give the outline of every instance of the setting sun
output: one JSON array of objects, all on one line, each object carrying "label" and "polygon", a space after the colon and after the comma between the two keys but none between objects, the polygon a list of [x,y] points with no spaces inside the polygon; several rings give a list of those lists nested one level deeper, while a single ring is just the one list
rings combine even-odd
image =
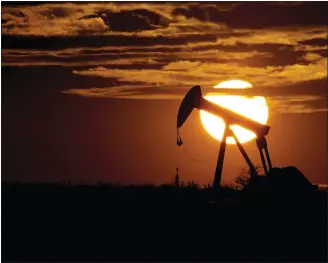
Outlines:
[{"label": "setting sun", "polygon": [[230,81],[225,81],[221,82],[215,86],[213,87],[216,88],[220,88],[237,89],[242,89],[251,88],[253,87],[251,83],[241,80],[228,80]]},{"label": "setting sun", "polygon": [[[262,124],[266,124],[268,117],[268,107],[265,98],[261,96],[248,97],[244,96],[226,95],[218,95],[214,93],[208,93],[205,97],[207,100],[231,110],[244,116],[252,119]],[[206,131],[214,138],[220,141],[222,140],[223,134],[225,127],[225,123],[223,119],[214,115],[201,110],[200,115],[202,123]],[[232,80],[221,82],[213,88],[241,89],[252,88],[252,85],[248,82],[241,80]],[[256,137],[255,133],[252,132],[238,125],[231,125],[232,129],[241,143],[248,142]],[[231,137],[227,137],[227,144],[235,144],[235,140]]]}]

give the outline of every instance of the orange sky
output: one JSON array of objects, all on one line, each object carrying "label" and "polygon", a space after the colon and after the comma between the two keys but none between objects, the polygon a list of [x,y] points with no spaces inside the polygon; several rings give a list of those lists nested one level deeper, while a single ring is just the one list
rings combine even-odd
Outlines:
[{"label": "orange sky", "polygon": [[[252,83],[254,88],[246,90],[217,90],[222,94],[236,94],[265,96],[269,106],[268,124],[271,128],[268,139],[273,166],[296,166],[314,183],[327,183],[327,26],[325,10],[327,3],[264,3],[123,3],[100,3],[6,4],[2,6],[2,176],[4,180],[96,182],[100,180],[115,183],[170,183],[175,174],[175,168],[179,167],[182,180],[194,180],[201,183],[211,183],[215,169],[219,143],[209,136],[200,123],[199,112],[194,111],[181,130],[182,138],[191,153],[200,159],[212,159],[202,163],[193,161],[182,149],[176,146],[176,117],[180,102],[186,92],[194,85],[201,85],[204,95],[221,81],[232,79],[243,79]],[[223,181],[231,181],[238,171],[246,165],[235,145],[228,145],[223,171]],[[261,164],[254,141],[244,145],[255,165]]]}]

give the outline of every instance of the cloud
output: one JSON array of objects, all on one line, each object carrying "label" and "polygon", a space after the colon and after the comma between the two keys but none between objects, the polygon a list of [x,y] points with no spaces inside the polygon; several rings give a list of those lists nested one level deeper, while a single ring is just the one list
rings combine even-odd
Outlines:
[{"label": "cloud", "polygon": [[[218,65],[198,62],[184,61],[173,62],[163,66],[161,70],[119,70],[104,68],[97,68],[79,71],[74,71],[75,74],[83,76],[95,76],[103,78],[117,78],[117,83],[125,82],[125,85],[108,87],[99,89],[95,88],[87,89],[71,89],[63,92],[88,97],[98,97],[128,99],[182,99],[185,93],[194,85],[200,84],[204,94],[214,91],[213,86],[223,80],[228,80],[227,76],[232,77],[229,79],[242,79],[249,80],[254,86],[254,88],[240,91],[238,90],[215,89],[216,93],[223,94],[249,96],[264,96],[268,98],[268,103],[275,113],[306,113],[320,111],[325,111],[326,107],[324,99],[326,92],[325,73],[321,65],[323,58],[319,63],[315,63],[307,65],[297,65],[267,69],[259,69],[256,71],[249,71],[247,67],[242,68],[238,66],[227,68],[227,65]],[[228,70],[231,73],[239,74],[244,73],[244,77],[234,78],[232,74],[227,74]],[[246,77],[247,74],[252,75],[255,82]],[[317,74],[320,67],[322,71],[321,74]]]},{"label": "cloud", "polygon": [[87,11],[81,6],[67,3],[62,5],[48,5],[16,7],[3,7],[2,10],[4,20],[2,20],[2,34],[17,35],[52,36],[50,35],[62,36],[66,35],[93,34],[100,34],[109,29],[108,27],[101,18],[93,18],[82,20],[77,19]]},{"label": "cloud", "polygon": [[73,55],[48,55],[42,52],[37,52],[34,54],[27,54],[23,55],[21,54],[15,55],[10,52],[6,54],[3,50],[2,61],[2,65],[7,66],[17,66],[21,67],[34,66],[32,67],[41,66],[51,66],[74,67],[81,67],[100,66],[98,65],[105,66],[114,68],[129,69],[133,69],[144,68],[148,69],[152,68],[154,69],[159,68],[163,64],[150,57],[119,58],[119,56],[116,56],[117,58],[111,56],[98,54],[91,57],[86,55],[79,55],[81,56]]},{"label": "cloud", "polygon": [[273,4],[269,2],[252,2],[250,3],[240,3],[223,12],[215,5],[203,6],[201,4],[197,5],[188,5],[185,7],[179,7],[172,12],[177,15],[182,15],[189,18],[196,18],[202,21],[210,21],[216,23],[221,23],[223,22],[230,27],[237,28],[255,28],[253,29],[292,25],[303,26],[316,25],[327,26],[326,11],[328,6],[327,3],[313,2],[299,2],[296,4]]},{"label": "cloud", "polygon": [[[121,86],[114,86],[106,88],[75,89],[71,89],[63,91],[64,94],[69,95],[76,95],[91,98],[131,99],[152,100],[181,100],[189,89],[190,88],[182,88],[178,86],[173,87],[168,91],[156,89],[153,87],[145,85],[137,85],[132,90],[130,85],[123,85]],[[269,94],[265,96],[268,104],[271,115],[278,114],[293,114],[306,113],[325,112],[328,110],[321,95],[301,95],[297,94],[289,95],[279,95],[279,90],[276,95],[271,95]],[[211,92],[211,89],[202,88],[203,93]],[[230,94],[229,91],[221,92],[222,95]],[[248,94],[252,94],[252,89],[248,89]],[[148,91],[153,88],[153,93]],[[263,93],[269,93],[268,91]]]},{"label": "cloud", "polygon": [[230,32],[234,30],[250,29],[254,30],[289,26],[293,25],[297,28],[301,25],[309,27],[327,27],[325,8],[327,3],[300,3],[296,5],[274,5],[266,3],[191,3],[168,3],[164,4],[152,3],[99,3],[55,3],[35,5],[26,5],[11,7],[6,5],[2,9],[2,33],[6,35],[47,36],[105,35],[122,35],[127,36],[150,37],[168,36],[173,34],[182,35],[192,35],[215,34],[221,32]]},{"label": "cloud", "polygon": [[[135,90],[130,91],[131,87],[120,86],[114,87],[116,86],[108,88],[101,88],[79,89],[71,89],[63,91],[63,94],[78,95],[83,97],[96,98],[105,98],[128,99],[138,99],[149,100],[158,99],[162,100],[173,99],[180,99],[183,97],[179,94],[173,94],[163,93],[155,94],[157,93],[151,94],[146,94],[140,91],[143,89],[147,89],[151,87],[145,86],[146,87],[140,86],[138,87],[139,91]],[[136,87],[133,88],[136,89]]]},{"label": "cloud", "polygon": [[125,34],[107,35],[90,35],[68,36],[47,36],[49,37],[37,36],[11,35],[2,35],[2,48],[9,49],[25,49],[33,50],[37,49],[46,50],[55,50],[86,47],[93,48],[101,48],[110,46],[113,47],[133,47],[140,46],[147,47],[155,45],[164,45],[168,46],[175,45],[186,45],[189,43],[198,42],[196,43],[216,41],[217,37],[216,35],[208,34],[190,34],[183,36],[170,35],[165,37],[159,36],[160,37],[146,36],[139,36],[130,34],[124,35]]},{"label": "cloud", "polygon": [[[109,59],[131,58],[132,63],[137,58],[149,56],[154,60],[164,64],[176,60],[183,60],[218,63],[238,63],[243,66],[255,67],[278,66],[286,66],[296,64],[313,62],[315,54],[325,57],[327,52],[321,47],[325,43],[326,29],[320,23],[302,28],[288,26],[268,28],[235,28],[227,26],[226,22],[216,19],[217,15],[222,16],[229,16],[235,12],[250,7],[240,3],[205,4],[191,3],[187,4],[169,3],[164,5],[148,3],[137,4],[113,3],[92,3],[86,4],[62,3],[54,4],[27,5],[13,7],[3,6],[3,18],[2,25],[3,35],[2,46],[4,50],[4,63],[11,66],[48,65],[79,66],[91,65],[98,66],[114,65]],[[10,54],[9,49],[16,50],[30,50],[30,58],[22,57],[20,62],[17,53],[14,58]],[[294,5],[279,5],[280,10],[290,10],[290,6],[304,9],[303,4]],[[179,14],[178,9],[203,14],[199,16],[195,15]],[[49,50],[49,54],[44,54],[38,58],[34,55],[36,50]],[[261,3],[257,7],[271,10],[272,6]],[[87,59],[82,58],[82,54],[94,54]],[[61,51],[66,55],[54,54],[55,50]],[[308,5],[308,9],[317,8],[317,5]],[[67,52],[73,54],[70,59]],[[74,60],[74,55],[81,57]],[[305,53],[310,51],[314,51],[309,55]],[[103,56],[103,60],[98,57]]]},{"label": "cloud", "polygon": [[100,18],[91,18],[89,19],[84,19],[80,21],[72,23],[72,31],[77,33],[78,34],[98,33],[106,32],[109,28],[105,25],[103,20]]},{"label": "cloud", "polygon": [[303,58],[305,61],[314,62],[319,60],[323,57],[322,56],[316,53],[308,52],[310,53],[306,53]]},{"label": "cloud", "polygon": [[132,48],[132,52],[128,49],[120,49],[125,52],[118,52],[118,50],[114,48],[94,49],[69,49],[49,51],[37,50],[22,50],[18,49],[14,50],[2,49],[2,61],[4,66],[34,66],[38,65],[51,66],[51,65],[66,66],[70,67],[73,66],[79,67],[80,66],[104,66],[115,65],[117,69],[122,69],[122,65],[131,65],[132,68],[140,69],[149,68],[148,65],[164,65],[168,63],[172,60],[172,57],[180,57],[188,60],[201,62],[203,61],[211,62],[209,61],[224,63],[242,61],[249,58],[250,59],[256,56],[264,56],[266,53],[260,53],[255,51],[251,52],[241,52],[237,53],[231,52],[222,52],[218,50],[210,50],[190,52],[172,48],[163,51],[161,46],[158,49],[154,46],[152,51],[145,49],[136,47]]},{"label": "cloud", "polygon": [[[90,3],[86,4],[64,3],[59,4],[46,4],[35,6],[7,7],[3,7],[3,11],[2,30],[4,34],[13,35],[54,36],[69,36],[90,34],[101,35],[106,34],[110,35],[141,36],[162,36],[174,33],[182,34],[205,34],[226,27],[222,24],[207,22],[201,23],[197,20],[193,18],[189,19],[180,15],[173,15],[173,10],[182,4],[171,4],[161,5],[150,3],[133,4],[133,3],[124,4],[120,3]],[[80,28],[86,28],[89,30],[80,30]]]},{"label": "cloud", "polygon": [[323,105],[318,106],[322,100],[322,97],[316,96],[305,96],[293,95],[295,96],[277,97],[272,97],[267,98],[268,105],[272,114],[296,114],[303,113],[301,114],[307,113],[324,112],[328,111],[327,106]]},{"label": "cloud", "polygon": [[92,76],[106,78],[116,78],[120,81],[136,81],[150,84],[171,85],[192,85],[196,83],[201,83],[207,86],[214,86],[219,82],[227,79],[244,79],[249,81],[256,86],[279,86],[312,80],[325,78],[326,74],[327,62],[325,58],[322,58],[308,65],[296,64],[288,66],[283,66],[260,68],[255,68],[231,63],[227,64],[213,63],[182,61],[172,62],[157,70],[132,70],[110,69],[102,67],[93,68],[85,70],[74,70],[73,74]]},{"label": "cloud", "polygon": [[300,41],[300,44],[306,45],[317,46],[327,47],[328,43],[328,32],[326,31],[327,29],[324,31],[315,32],[315,33],[317,37],[312,36],[310,39],[308,39]]},{"label": "cloud", "polygon": [[[319,39],[326,33],[320,28],[307,28],[295,30],[287,29],[257,30],[243,30],[236,32],[219,32],[214,35],[195,35],[181,36],[177,34],[166,37],[160,37],[106,36],[86,36],[40,37],[14,36],[4,35],[2,42],[3,65],[20,66],[41,65],[84,66],[98,66],[115,65],[108,60],[131,59],[131,65],[138,58],[151,59],[163,64],[178,60],[186,60],[194,62],[221,63],[237,63],[241,66],[246,66],[254,68],[259,68],[271,66],[289,66],[297,64],[311,63],[322,57],[327,57],[327,50],[321,46],[317,46],[318,41],[308,42],[312,39]],[[73,31],[93,31],[95,26],[81,26]]]},{"label": "cloud", "polygon": [[128,70],[112,69],[101,67],[93,68],[85,70],[74,70],[73,73],[82,76],[89,76],[104,78],[116,78],[118,83],[123,82],[128,83],[122,86],[113,86],[99,89],[95,88],[87,89],[71,89],[63,92],[67,94],[73,94],[88,97],[98,97],[128,99],[182,99],[185,93],[194,85],[200,84],[204,93],[213,92],[213,86],[221,81],[229,79],[242,79],[250,81],[255,87],[247,90],[224,90],[216,89],[215,93],[224,94],[250,96],[265,96],[268,100],[269,105],[273,112],[277,114],[290,113],[306,113],[322,111],[326,111],[326,107],[324,99],[324,95],[326,91],[325,83],[326,73],[326,59],[322,58],[312,60],[311,56],[307,58],[312,61],[307,65],[297,64],[289,66],[284,66],[260,68],[255,69],[250,67],[231,64],[206,63],[198,61],[179,61],[169,63],[156,70]]},{"label": "cloud", "polygon": [[[252,29],[234,30],[242,35],[238,36],[233,36],[229,38],[222,39],[218,39],[217,43],[223,45],[250,44],[266,44],[270,43],[274,44],[291,45],[295,46],[301,44],[307,45],[312,44],[323,44],[319,41],[312,41],[315,39],[324,39],[327,35],[326,26],[306,27],[304,28],[287,26],[286,27],[282,27],[262,29],[258,29],[256,30]],[[245,33],[243,35],[240,33]]]},{"label": "cloud", "polygon": [[107,10],[98,11],[96,14],[91,15],[80,18],[82,20],[92,18],[97,18],[102,19],[107,26],[113,31],[130,32],[148,30],[154,30],[160,28],[169,26],[171,19],[161,15],[156,12],[145,9],[138,8],[134,10],[122,10],[119,12],[114,12]]},{"label": "cloud", "polygon": [[[123,3],[51,3],[50,4],[2,6],[2,58],[3,66],[29,67],[38,66],[51,66],[74,67],[72,74],[77,78],[86,77],[96,83],[100,78],[116,81],[111,87],[99,89],[96,84],[88,89],[75,88],[62,91],[65,93],[96,97],[153,98],[176,98],[193,85],[200,84],[208,90],[221,81],[229,79],[244,79],[250,81],[255,87],[253,93],[263,93],[272,98],[279,88],[288,103],[304,105],[304,101],[293,102],[287,93],[299,84],[321,80],[326,77],[327,59],[327,27],[323,3],[208,3]],[[294,94],[308,96],[298,92],[306,89],[301,88]],[[307,109],[298,106],[298,111]]]}]

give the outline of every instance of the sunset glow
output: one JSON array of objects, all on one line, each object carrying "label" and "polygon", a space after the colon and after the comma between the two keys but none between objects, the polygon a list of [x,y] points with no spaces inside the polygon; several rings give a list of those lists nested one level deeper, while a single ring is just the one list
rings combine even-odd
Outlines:
[{"label": "sunset glow", "polygon": [[[100,181],[109,184],[161,184],[172,181],[178,166],[181,172],[181,181],[187,182],[193,180],[201,185],[212,181],[214,165],[207,162],[194,162],[184,150],[188,149],[195,159],[205,160],[216,155],[225,124],[223,120],[195,108],[180,131],[184,146],[177,149],[173,132],[179,107],[188,90],[199,84],[203,97],[270,125],[268,140],[273,165],[291,165],[298,168],[315,183],[327,184],[327,135],[327,10],[325,1],[286,2],[262,1],[249,3],[224,1],[206,2],[118,2],[114,1],[72,2],[1,1],[2,22],[1,31],[2,85],[3,163],[2,182],[42,182],[94,184]],[[246,164],[234,144],[224,169],[226,183],[234,178]],[[250,141],[244,148],[256,148],[254,134],[240,127],[233,127],[242,142]],[[271,114],[267,122],[268,106]],[[253,161],[254,151],[249,153]],[[231,137],[227,143],[234,143]]]},{"label": "sunset glow", "polygon": [[[261,96],[247,97],[242,96],[226,95],[217,95],[214,93],[210,93],[205,96],[205,98],[214,103],[221,106],[234,111],[242,115],[250,118],[254,120],[263,124],[266,124],[268,117],[268,107],[265,98]],[[225,123],[223,119],[212,114],[208,113],[204,111],[200,111],[200,117],[203,125],[205,129],[211,136],[217,140],[221,141],[225,127]],[[255,133],[252,132],[238,125],[231,125],[231,126],[237,137],[240,141],[242,143],[248,142],[256,137]],[[222,82],[215,86],[215,88],[249,88],[253,86],[245,81],[239,81],[228,81]],[[227,144],[235,144],[235,140],[231,137],[227,137]]]},{"label": "sunset glow", "polygon": [[215,86],[213,87],[216,89],[220,88],[237,89],[242,89],[251,88],[253,87],[252,84],[246,81],[240,80],[227,80],[229,81],[225,81],[221,82]]}]

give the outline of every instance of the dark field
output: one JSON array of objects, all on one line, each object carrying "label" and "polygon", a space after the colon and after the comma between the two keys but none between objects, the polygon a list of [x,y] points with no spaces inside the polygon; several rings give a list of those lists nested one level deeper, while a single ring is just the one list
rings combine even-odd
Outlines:
[{"label": "dark field", "polygon": [[2,261],[191,261],[242,261],[327,262],[327,192],[318,192],[299,198],[277,194],[274,198],[266,193],[255,193],[226,189],[219,195],[214,196],[212,189],[174,188],[168,186],[156,187],[149,186],[119,187],[106,185],[98,186],[65,186],[49,184],[17,184],[11,185],[2,183]]}]

